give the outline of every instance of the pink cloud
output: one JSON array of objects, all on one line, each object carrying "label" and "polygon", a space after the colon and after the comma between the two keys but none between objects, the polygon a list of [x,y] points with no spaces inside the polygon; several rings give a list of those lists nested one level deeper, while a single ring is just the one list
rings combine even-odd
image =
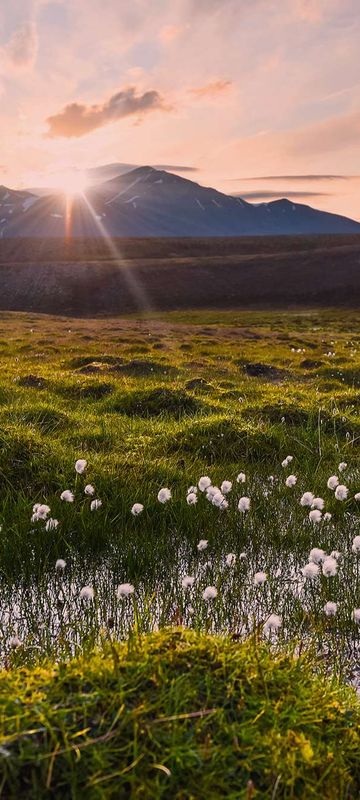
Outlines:
[{"label": "pink cloud", "polygon": [[145,114],[156,110],[169,111],[168,107],[157,90],[150,90],[138,95],[136,87],[129,87],[118,92],[101,104],[88,106],[75,102],[67,105],[58,113],[47,118],[49,128],[47,138],[67,137],[65,138],[80,137],[108,124],[128,116],[135,115],[140,118]]}]

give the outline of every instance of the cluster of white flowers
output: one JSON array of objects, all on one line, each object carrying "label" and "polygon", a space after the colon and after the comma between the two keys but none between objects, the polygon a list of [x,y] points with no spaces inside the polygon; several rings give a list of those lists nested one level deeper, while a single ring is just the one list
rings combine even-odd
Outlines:
[{"label": "cluster of white flowers", "polygon": [[293,460],[293,456],[291,455],[289,455],[282,461],[281,466],[286,469]]},{"label": "cluster of white flowers", "polygon": [[45,504],[36,503],[33,507],[32,512],[31,522],[33,523],[38,521],[42,521],[46,520],[51,510],[49,506]]}]

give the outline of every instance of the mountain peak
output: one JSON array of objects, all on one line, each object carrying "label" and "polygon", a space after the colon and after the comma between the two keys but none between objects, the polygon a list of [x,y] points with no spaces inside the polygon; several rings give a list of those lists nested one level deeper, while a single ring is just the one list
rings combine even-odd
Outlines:
[{"label": "mountain peak", "polygon": [[[347,218],[314,209],[309,206],[294,203],[285,198],[257,205],[246,202],[240,198],[225,194],[163,169],[144,165],[90,187],[86,192],[86,197],[79,195],[72,202],[71,233],[73,237],[195,237],[257,236],[264,235],[296,235],[360,233],[360,224]],[[64,192],[58,192],[42,196],[0,187],[0,237],[64,237],[66,230],[66,213]]]}]

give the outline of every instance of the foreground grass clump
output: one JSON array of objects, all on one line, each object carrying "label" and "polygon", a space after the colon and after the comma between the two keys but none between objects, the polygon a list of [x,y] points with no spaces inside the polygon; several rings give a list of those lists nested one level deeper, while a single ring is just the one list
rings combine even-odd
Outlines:
[{"label": "foreground grass clump", "polygon": [[306,656],[271,653],[269,647],[252,639],[239,644],[230,640],[177,629],[132,639],[126,644],[105,643],[102,650],[89,659],[29,669],[3,671],[0,677],[1,742],[0,759],[0,784],[3,797],[35,799],[48,798],[163,798],[209,800],[223,797],[232,798],[357,798],[360,792],[360,706],[353,691],[325,680]]}]

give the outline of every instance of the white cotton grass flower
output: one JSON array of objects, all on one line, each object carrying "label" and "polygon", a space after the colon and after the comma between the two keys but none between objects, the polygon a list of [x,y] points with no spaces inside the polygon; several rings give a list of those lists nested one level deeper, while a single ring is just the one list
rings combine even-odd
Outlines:
[{"label": "white cotton grass flower", "polygon": [[312,563],[318,564],[322,562],[326,557],[326,555],[323,549],[315,547],[311,549],[309,556],[309,561],[314,562]]},{"label": "white cotton grass flower", "polygon": [[63,559],[57,559],[56,563],[55,564],[55,570],[58,571],[64,571],[66,567],[66,561]]},{"label": "white cotton grass flower", "polygon": [[358,624],[360,624],[360,610],[359,608],[355,608],[353,611],[353,615],[354,621]]},{"label": "white cotton grass flower", "polygon": [[348,465],[347,462],[341,462],[338,466],[338,468],[340,472],[344,472],[347,468]]},{"label": "white cotton grass flower", "polygon": [[238,484],[239,483],[245,483],[246,481],[246,476],[244,472],[240,472],[237,476],[236,480]]},{"label": "white cotton grass flower", "polygon": [[342,501],[346,499],[348,494],[348,488],[344,485],[339,484],[336,488],[335,491],[335,497],[337,500]]},{"label": "white cotton grass flower", "polygon": [[309,517],[310,521],[314,523],[318,523],[321,522],[322,516],[322,512],[318,509],[312,509],[309,513]]},{"label": "white cotton grass flower", "polygon": [[39,518],[43,518],[45,519],[48,514],[49,514],[51,509],[48,505],[44,504],[36,503],[33,507],[33,513],[37,513],[39,516]]},{"label": "white cotton grass flower", "polygon": [[352,544],[352,552],[355,553],[360,553],[360,535],[358,535],[354,537]]},{"label": "white cotton grass flower", "polygon": [[264,624],[264,633],[274,633],[278,632],[282,624],[282,620],[280,616],[276,614],[271,614]]},{"label": "white cotton grass flower", "polygon": [[90,496],[94,495],[95,491],[95,489],[91,484],[87,484],[85,487],[84,492],[86,495]]},{"label": "white cotton grass flower", "polygon": [[198,483],[198,487],[201,492],[203,492],[211,486],[211,479],[207,476],[203,476],[199,479]]},{"label": "white cotton grass flower", "polygon": [[324,561],[322,567],[322,571],[324,576],[327,577],[334,577],[337,573],[337,569],[338,567],[337,562],[335,558],[331,556],[327,556]]},{"label": "white cotton grass flower", "polygon": [[300,500],[300,505],[304,507],[311,507],[314,499],[314,496],[312,492],[306,491],[302,496]]},{"label": "white cotton grass flower", "polygon": [[224,480],[221,484],[220,489],[223,495],[225,495],[229,493],[231,491],[232,487],[232,482],[227,480]]},{"label": "white cotton grass flower", "polygon": [[197,494],[198,490],[198,487],[194,485],[191,485],[187,490],[187,495],[192,494]]},{"label": "white cotton grass flower", "polygon": [[250,498],[246,496],[239,498],[238,506],[238,510],[242,513],[245,513],[250,510]]},{"label": "white cotton grass flower", "polygon": [[193,576],[191,576],[187,575],[183,577],[181,583],[183,589],[190,589],[193,587],[195,579]]},{"label": "white cotton grass flower", "polygon": [[241,560],[245,560],[247,558],[247,554],[245,552],[241,552],[239,556],[240,561]]},{"label": "white cotton grass flower", "polygon": [[137,516],[143,512],[144,508],[144,506],[140,503],[136,503],[132,506],[131,510],[131,514],[134,516]]},{"label": "white cotton grass flower", "polygon": [[263,585],[267,580],[267,576],[265,572],[261,571],[258,572],[254,574],[254,584],[257,586]]},{"label": "white cotton grass flower", "polygon": [[47,517],[51,510],[49,506],[45,504],[36,503],[33,507],[33,513],[31,518],[31,522],[34,522],[47,519]]},{"label": "white cotton grass flower", "polygon": [[355,501],[359,502],[360,500],[360,492],[359,492],[355,494],[354,497]]},{"label": "white cotton grass flower", "polygon": [[170,500],[172,495],[170,489],[166,487],[164,487],[160,489],[158,493],[157,498],[160,503],[164,504]]},{"label": "white cotton grass flower", "polygon": [[288,467],[288,466],[293,460],[293,456],[289,455],[282,461],[281,466],[284,468]]},{"label": "white cotton grass flower", "polygon": [[99,499],[95,499],[91,501],[90,508],[91,511],[95,511],[99,509],[102,505],[102,501]]},{"label": "white cotton grass flower", "polygon": [[324,611],[326,615],[326,616],[331,617],[336,615],[338,606],[337,607],[337,603],[332,601],[328,601],[325,605],[324,607]]},{"label": "white cotton grass flower", "polygon": [[78,459],[75,463],[75,469],[76,473],[81,474],[83,474],[85,472],[87,465],[87,461],[84,459]]},{"label": "white cotton grass flower", "polygon": [[327,512],[325,512],[325,514],[323,516],[323,520],[326,522],[330,521],[332,517],[331,513]]},{"label": "white cotton grass flower", "polygon": [[212,600],[216,598],[218,592],[217,591],[216,587],[212,586],[207,586],[209,587],[206,587],[203,593],[203,599],[206,601]]},{"label": "white cotton grass flower", "polygon": [[303,567],[301,571],[304,577],[307,579],[313,580],[315,578],[319,575],[319,568],[318,564],[312,561],[311,561]]},{"label": "white cotton grass flower", "polygon": [[197,545],[197,548],[199,552],[201,552],[205,550],[208,546],[208,540],[202,539],[201,538]]},{"label": "white cotton grass flower", "polygon": [[211,501],[213,505],[221,509],[222,510],[226,510],[228,507],[228,502],[224,496],[221,492],[222,491],[219,491],[212,495]]},{"label": "white cotton grass flower", "polygon": [[286,479],[285,483],[288,488],[294,487],[293,486],[296,484],[297,480],[297,476],[290,474]]},{"label": "white cotton grass flower", "polygon": [[57,519],[53,518],[49,518],[46,523],[45,528],[46,531],[51,531],[56,530],[59,524],[59,522]]},{"label": "white cotton grass flower", "polygon": [[311,505],[312,508],[315,509],[322,511],[324,507],[325,503],[322,497],[314,497],[313,501]]},{"label": "white cotton grass flower", "polygon": [[212,501],[213,496],[218,493],[220,492],[220,488],[217,486],[209,485],[211,486],[207,487],[205,491],[206,497],[209,501]]},{"label": "white cotton grass flower", "polygon": [[332,476],[330,476],[327,482],[327,488],[333,491],[334,491],[339,484],[339,480],[338,476],[334,475]]},{"label": "white cotton grass flower", "polygon": [[232,553],[228,553],[225,560],[227,566],[229,567],[233,567],[235,565],[236,561],[236,554]]},{"label": "white cotton grass flower", "polygon": [[69,489],[65,490],[61,493],[60,498],[62,501],[70,503],[74,502],[74,495]]},{"label": "white cotton grass flower", "polygon": [[80,599],[88,601],[92,601],[94,598],[94,590],[91,586],[87,585],[83,587],[82,588],[80,592]]},{"label": "white cotton grass flower", "polygon": [[187,503],[189,506],[194,505],[197,503],[198,499],[197,494],[194,492],[189,492],[186,499]]},{"label": "white cotton grass flower", "polygon": [[17,635],[13,636],[12,636],[9,641],[9,644],[12,649],[17,649],[22,646],[22,642],[20,639]]},{"label": "white cotton grass flower", "polygon": [[133,585],[129,583],[125,583],[118,585],[116,592],[117,599],[121,599],[126,598],[133,594],[135,590]]}]

